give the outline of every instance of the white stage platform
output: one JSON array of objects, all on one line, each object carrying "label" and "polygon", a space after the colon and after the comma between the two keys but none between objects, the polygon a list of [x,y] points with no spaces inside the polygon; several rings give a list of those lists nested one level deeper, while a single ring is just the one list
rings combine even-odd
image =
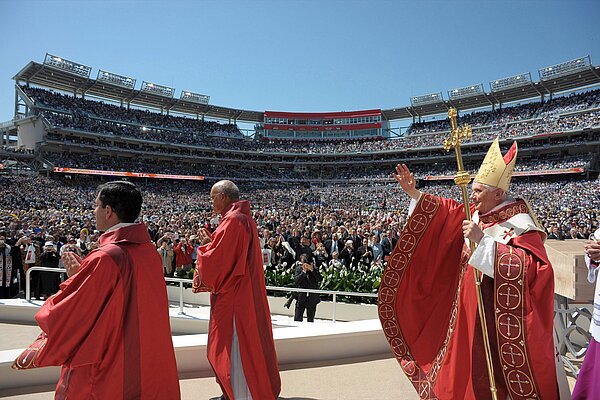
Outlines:
[{"label": "white stage platform", "polygon": [[[335,360],[342,360],[357,357],[390,357],[391,353],[377,317],[377,309],[375,305],[353,305],[337,303],[335,307],[337,323],[330,320],[333,310],[333,304],[326,302],[319,303],[316,323],[294,322],[290,311],[282,306],[286,298],[269,298],[272,314],[274,336],[278,359],[281,368],[308,363],[326,362],[335,364]],[[180,314],[178,295],[179,288],[169,286],[170,300],[178,300],[171,304],[170,313],[174,345],[179,374],[183,378],[212,376],[212,371],[206,357],[207,329],[210,312],[207,295],[195,295],[185,289],[184,298],[184,315]],[[55,384],[59,375],[59,367],[52,367],[23,371],[11,370],[10,365],[23,348],[7,349],[3,346],[0,351],[0,391]],[[16,324],[35,324],[33,317],[41,305],[41,301],[27,301],[23,299],[0,300],[0,322]],[[36,339],[34,334],[31,338],[24,337],[24,343],[28,343]],[[27,329],[27,334],[31,336],[31,329]]]}]

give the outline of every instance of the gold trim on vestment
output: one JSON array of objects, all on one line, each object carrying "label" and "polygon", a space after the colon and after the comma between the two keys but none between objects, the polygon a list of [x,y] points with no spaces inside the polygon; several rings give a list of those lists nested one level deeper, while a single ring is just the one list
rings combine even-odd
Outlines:
[{"label": "gold trim on vestment", "polygon": [[527,277],[526,270],[527,260],[525,251],[521,249],[496,243],[496,257],[494,277],[494,305],[496,320],[497,343],[500,363],[508,391],[512,400],[539,399],[539,391],[536,384],[528,355],[526,317],[527,312],[525,298],[527,291]]}]

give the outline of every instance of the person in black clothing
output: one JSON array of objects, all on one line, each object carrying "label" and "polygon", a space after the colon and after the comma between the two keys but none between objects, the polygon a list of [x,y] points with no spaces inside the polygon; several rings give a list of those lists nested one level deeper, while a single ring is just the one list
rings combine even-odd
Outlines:
[{"label": "person in black clothing", "polygon": [[344,248],[342,250],[339,255],[340,259],[342,260],[346,268],[353,268],[357,265],[357,260],[355,256],[355,252],[352,239],[348,239],[345,244]]},{"label": "person in black clothing", "polygon": [[297,261],[299,261],[301,255],[305,253],[307,260],[307,262],[312,262],[314,257],[309,236],[305,234],[301,237],[300,246],[299,245],[297,252],[296,250],[297,257]]},{"label": "person in black clothing", "polygon": [[[38,298],[42,297],[46,298],[58,292],[59,288],[59,283],[60,277],[58,273],[48,272],[41,271],[35,289],[35,297]],[[54,268],[58,268],[59,266],[60,257],[57,252],[53,242],[49,241],[45,243],[43,252],[41,256],[41,267]]]},{"label": "person in black clothing", "polygon": [[364,238],[361,246],[357,250],[357,255],[359,259],[359,263],[365,267],[369,269],[373,260],[373,250],[371,246],[369,246],[368,239]]},{"label": "person in black clothing", "polygon": [[350,235],[349,240],[350,238],[353,242],[353,247],[355,250],[359,248],[362,244],[363,240],[362,231],[354,228],[353,227],[350,231]]},{"label": "person in black clothing", "polygon": [[281,265],[291,268],[295,262],[295,259],[296,253],[288,242],[283,241],[281,245]]},{"label": "person in black clothing", "polygon": [[327,252],[330,256],[335,252],[339,253],[343,249],[344,245],[343,241],[339,238],[337,233],[333,233],[331,237],[331,239],[325,240],[324,245],[325,243],[325,248]]},{"label": "person in black clothing", "polygon": [[288,238],[288,242],[294,251],[298,254],[301,246],[301,239],[300,232],[297,228],[293,228],[291,236]]},{"label": "person in black clothing", "polygon": [[557,226],[552,226],[548,234],[547,239],[562,240],[564,240],[564,237],[559,227]]},{"label": "person in black clothing", "polygon": [[383,256],[384,258],[390,255],[393,249],[392,244],[392,242],[388,232],[384,232],[382,235],[381,243],[383,251]]},{"label": "person in black clothing", "polygon": [[[296,264],[295,277],[296,287],[306,289],[318,289],[322,278],[318,269],[311,260],[309,260],[306,254],[302,254]],[[302,322],[305,309],[308,322],[314,322],[314,317],[316,313],[316,309],[317,305],[320,301],[320,296],[316,293],[306,293],[300,292],[297,297],[294,320]]]}]

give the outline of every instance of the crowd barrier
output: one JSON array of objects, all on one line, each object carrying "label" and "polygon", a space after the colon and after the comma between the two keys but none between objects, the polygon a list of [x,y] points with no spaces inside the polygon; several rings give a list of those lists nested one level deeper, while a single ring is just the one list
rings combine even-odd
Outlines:
[{"label": "crowd barrier", "polygon": [[[287,287],[266,286],[267,291],[275,291],[291,293],[293,292],[300,293],[314,293],[332,296],[332,321],[336,322],[336,314],[337,296],[368,297],[377,298],[377,293],[363,293],[325,290],[307,289]],[[67,269],[61,268],[34,267],[27,269],[26,276],[26,285],[25,294],[27,302],[31,300],[31,283],[30,276],[33,271],[38,271],[58,273],[65,273]],[[192,283],[192,279],[183,278],[165,277],[165,281],[179,284],[179,315],[185,315],[184,306],[184,291],[186,283],[190,287]]]}]

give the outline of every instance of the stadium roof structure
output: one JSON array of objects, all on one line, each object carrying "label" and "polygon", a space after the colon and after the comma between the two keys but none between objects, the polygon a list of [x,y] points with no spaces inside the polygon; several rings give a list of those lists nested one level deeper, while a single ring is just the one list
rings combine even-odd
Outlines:
[{"label": "stadium roof structure", "polygon": [[56,68],[46,64],[42,64],[31,61],[12,78],[17,82],[23,82],[78,95],[92,96],[107,99],[125,104],[133,104],[137,106],[147,107],[165,111],[204,116],[221,119],[257,122],[262,122],[264,112],[237,109],[200,103],[189,100],[174,98],[151,92],[129,88],[113,83],[74,74],[68,71]]},{"label": "stadium roof structure", "polygon": [[[451,106],[463,111],[520,101],[551,96],[558,93],[600,85],[600,66],[591,65],[591,58],[587,56],[538,70],[541,81],[533,82],[530,72],[489,82],[490,92],[486,92],[481,84],[453,90],[448,92],[448,100],[444,100],[441,93],[411,98],[411,105],[389,109],[382,109],[382,114],[386,120],[412,119],[446,113]],[[81,96],[92,96],[126,104],[157,109],[166,112],[174,112],[226,120],[260,123],[264,123],[264,111],[245,110],[213,105],[182,98],[178,99],[173,97],[174,89],[158,86],[166,90],[161,91],[135,90],[135,80],[112,74],[113,80],[102,79],[101,74],[110,74],[103,71],[98,72],[98,79],[89,78],[91,68],[66,61],[68,68],[48,61],[48,57],[62,61],[59,57],[47,55],[44,64],[31,61],[12,78],[18,83],[22,82],[71,93]],[[431,100],[419,101],[430,96]]]}]

